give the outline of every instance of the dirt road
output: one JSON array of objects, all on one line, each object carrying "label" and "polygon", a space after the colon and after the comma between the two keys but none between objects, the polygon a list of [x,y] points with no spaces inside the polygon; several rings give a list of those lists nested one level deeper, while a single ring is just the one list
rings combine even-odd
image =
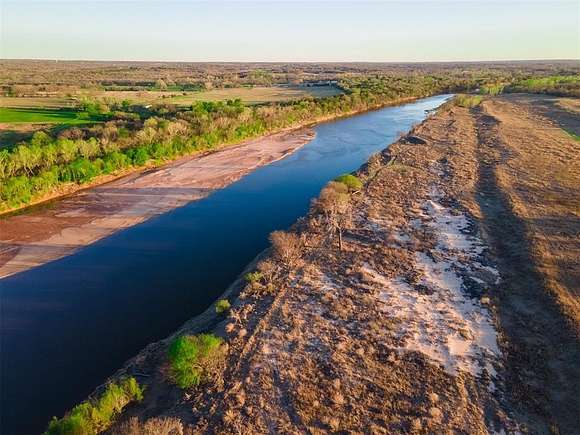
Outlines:
[{"label": "dirt road", "polygon": [[311,140],[314,135],[313,130],[304,129],[272,135],[204,155],[184,158],[163,167],[128,176],[107,184],[85,190],[49,204],[42,205],[13,216],[0,218],[0,278],[17,273],[72,253],[77,249],[109,235],[116,231],[139,223],[149,218],[206,196],[214,190],[221,188],[237,180],[257,167],[279,160]]}]

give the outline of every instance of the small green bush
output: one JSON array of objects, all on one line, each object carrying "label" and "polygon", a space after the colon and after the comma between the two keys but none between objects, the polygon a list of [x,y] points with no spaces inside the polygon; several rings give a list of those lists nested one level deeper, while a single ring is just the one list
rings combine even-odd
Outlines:
[{"label": "small green bush", "polygon": [[219,315],[223,314],[229,311],[231,307],[231,306],[230,302],[226,299],[222,299],[217,302],[215,308],[216,313]]},{"label": "small green bush", "polygon": [[479,95],[470,95],[460,94],[455,97],[454,102],[456,106],[467,108],[472,108],[477,106],[482,102],[483,97]]},{"label": "small green bush", "polygon": [[181,388],[187,388],[198,385],[203,381],[207,374],[222,354],[223,350],[223,340],[213,334],[201,334],[196,336],[187,335],[176,338],[170,345],[168,354],[171,366],[171,372],[174,382]]},{"label": "small green bush", "polygon": [[130,377],[121,381],[120,383],[110,383],[100,397],[93,401],[86,401],[74,407],[70,413],[60,419],[53,417],[44,435],[90,435],[99,433],[107,429],[112,423],[114,419],[122,410],[126,405],[134,401],[141,401],[143,397],[143,390],[134,378]]},{"label": "small green bush", "polygon": [[363,185],[362,181],[357,177],[351,174],[344,174],[337,177],[333,181],[346,185],[350,191],[357,191],[361,189],[362,189]]},{"label": "small green bush", "polygon": [[253,272],[250,272],[245,275],[244,278],[248,283],[252,283],[258,282],[262,279],[263,275],[261,272],[257,271]]}]

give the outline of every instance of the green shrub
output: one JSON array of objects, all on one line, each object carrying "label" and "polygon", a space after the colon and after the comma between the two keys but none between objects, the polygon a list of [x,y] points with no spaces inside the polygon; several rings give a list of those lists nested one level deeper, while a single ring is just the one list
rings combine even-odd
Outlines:
[{"label": "green shrub", "polygon": [[213,334],[202,334],[193,336],[189,335],[178,337],[172,342],[169,348],[169,358],[171,366],[171,374],[174,381],[180,388],[187,388],[198,385],[204,380],[222,354],[223,350],[222,344],[223,340]]},{"label": "green shrub", "polygon": [[17,176],[3,181],[0,184],[0,197],[4,201],[11,205],[17,205],[21,203],[27,203],[31,201],[32,188],[28,178],[24,176]]},{"label": "green shrub", "polygon": [[253,272],[250,272],[246,274],[245,273],[244,279],[249,283],[254,283],[258,282],[262,279],[263,275],[261,272],[257,271]]},{"label": "green shrub", "polygon": [[227,313],[230,310],[231,306],[230,302],[226,299],[222,299],[217,302],[215,308],[217,314],[219,315]]},{"label": "green shrub", "polygon": [[362,189],[363,185],[362,181],[357,177],[351,174],[344,174],[337,177],[333,181],[346,185],[349,190],[352,191],[357,191],[361,189]]},{"label": "green shrub", "polygon": [[134,401],[141,401],[143,397],[143,391],[134,378],[130,377],[123,380],[119,383],[110,383],[102,394],[98,399],[91,401],[86,401],[73,408],[71,412],[60,419],[53,417],[44,435],[90,435],[99,433],[107,429],[112,423],[114,419],[122,410],[126,405]]},{"label": "green shrub", "polygon": [[467,108],[472,108],[478,106],[481,102],[483,98],[479,95],[470,95],[460,94],[455,97],[454,102],[456,106]]}]

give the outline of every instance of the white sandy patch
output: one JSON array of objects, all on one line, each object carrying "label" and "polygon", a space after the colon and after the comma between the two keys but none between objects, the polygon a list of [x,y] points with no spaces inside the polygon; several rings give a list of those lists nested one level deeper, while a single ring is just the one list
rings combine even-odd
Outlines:
[{"label": "white sandy patch", "polygon": [[453,212],[438,201],[442,197],[437,191],[433,191],[430,199],[424,203],[422,220],[414,220],[414,226],[427,225],[437,237],[437,247],[430,252],[416,252],[415,257],[415,268],[422,276],[418,285],[413,286],[398,278],[392,279],[382,276],[367,265],[363,269],[380,286],[379,297],[384,304],[384,312],[401,321],[398,337],[401,342],[400,349],[420,352],[440,364],[452,375],[462,370],[478,377],[485,371],[491,376],[495,375],[494,367],[500,354],[497,342],[497,334],[488,310],[476,299],[471,298],[466,292],[463,277],[469,277],[481,285],[493,283],[499,278],[496,270],[482,266],[477,260],[486,247],[480,239],[465,232],[471,226],[467,216]]}]

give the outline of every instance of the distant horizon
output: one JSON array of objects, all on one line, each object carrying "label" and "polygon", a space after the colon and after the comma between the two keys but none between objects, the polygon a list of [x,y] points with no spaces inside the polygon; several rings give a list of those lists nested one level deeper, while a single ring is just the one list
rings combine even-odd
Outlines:
[{"label": "distant horizon", "polygon": [[129,63],[176,63],[209,64],[312,64],[410,64],[446,64],[485,63],[534,62],[580,62],[580,58],[549,58],[527,59],[510,59],[476,60],[442,60],[420,61],[354,61],[350,60],[322,61],[313,60],[305,61],[272,61],[250,60],[246,61],[230,60],[195,61],[181,60],[134,60],[112,59],[73,59],[51,58],[0,58],[0,61],[33,61],[56,62],[72,62]]},{"label": "distant horizon", "polygon": [[580,59],[580,6],[576,0],[479,0],[339,1],[245,0],[232,1],[164,0],[3,0],[1,9],[0,58],[5,59],[161,62],[304,63],[388,63],[473,62]]}]

